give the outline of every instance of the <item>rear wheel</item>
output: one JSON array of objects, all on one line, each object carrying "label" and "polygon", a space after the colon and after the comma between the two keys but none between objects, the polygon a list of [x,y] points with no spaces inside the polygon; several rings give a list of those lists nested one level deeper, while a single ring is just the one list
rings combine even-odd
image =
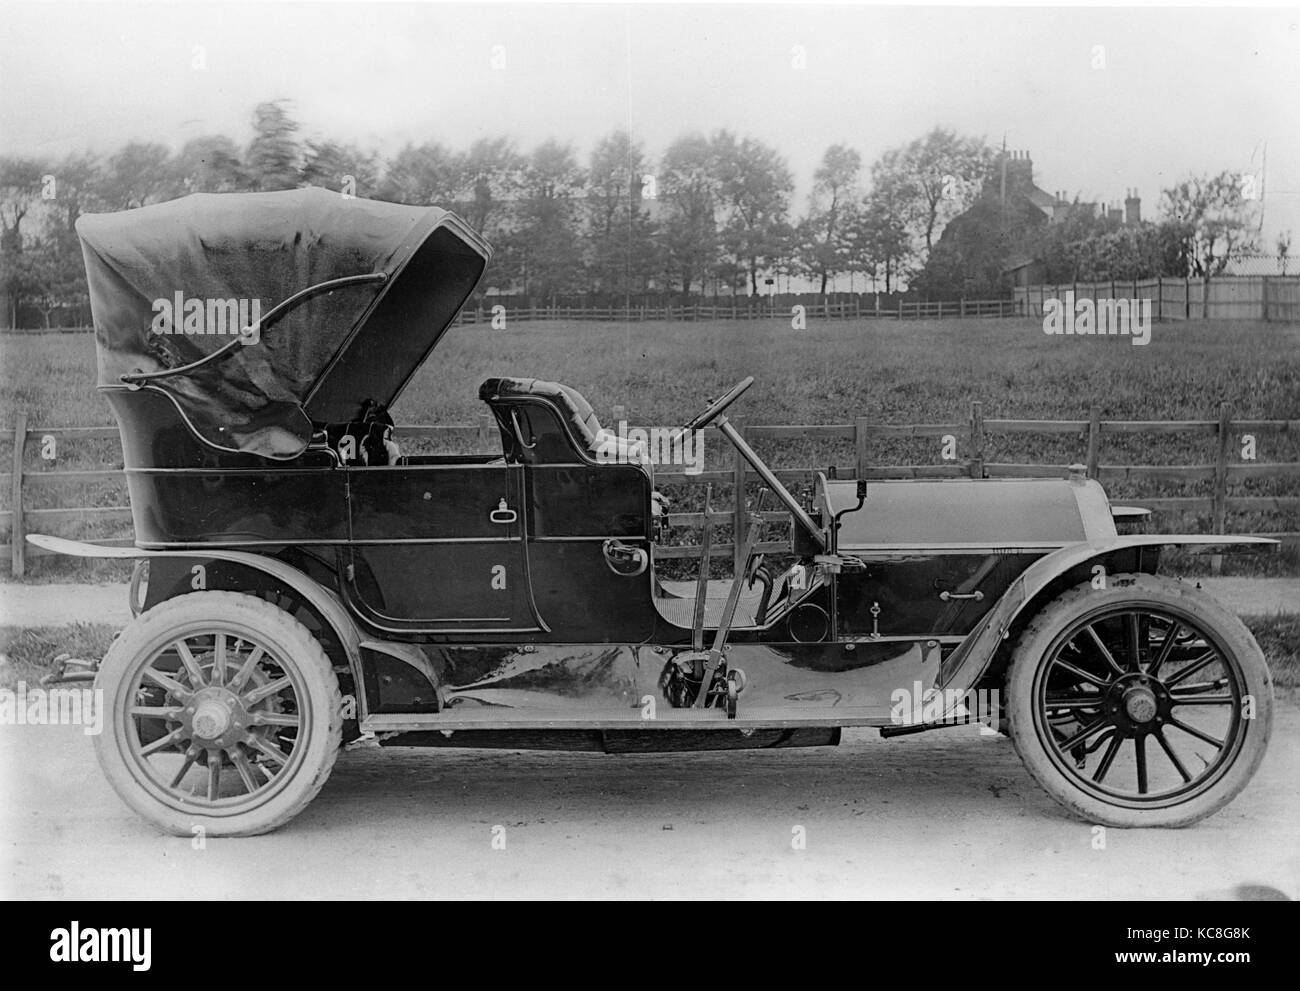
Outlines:
[{"label": "rear wheel", "polygon": [[105,731],[96,737],[97,755],[107,777],[127,805],[168,833],[188,836],[201,830],[212,836],[252,835],[273,830],[301,811],[322,787],[337,757],[343,725],[342,704],[337,679],[323,648],[302,623],[275,606],[250,595],[221,591],[202,591],[167,600],[137,618],[114,643],[102,663],[97,681],[106,707]]},{"label": "rear wheel", "polygon": [[1009,732],[1028,771],[1055,800],[1089,821],[1123,827],[1188,825],[1221,809],[1245,787],[1261,762],[1271,730],[1273,693],[1268,669],[1256,642],[1244,624],[1204,592],[1171,579],[1144,574],[1111,575],[1104,590],[1085,583],[1054,600],[1035,616],[1018,641],[1007,681]]}]

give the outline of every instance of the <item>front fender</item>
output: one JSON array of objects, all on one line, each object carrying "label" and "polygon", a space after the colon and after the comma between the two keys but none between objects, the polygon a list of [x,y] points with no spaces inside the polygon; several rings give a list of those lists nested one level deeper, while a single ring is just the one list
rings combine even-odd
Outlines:
[{"label": "front fender", "polygon": [[199,550],[173,551],[151,550],[129,547],[105,547],[42,534],[29,534],[26,539],[35,546],[63,555],[87,558],[131,559],[176,558],[201,558],[229,562],[263,573],[290,588],[330,626],[341,643],[360,698],[362,682],[360,638],[358,630],[338,597],[302,571],[277,559],[245,551],[210,548]]},{"label": "front fender", "polygon": [[[1195,547],[1199,553],[1276,550],[1280,541],[1253,536],[1139,534],[1068,545],[1039,558],[1014,581],[977,627],[942,664],[936,686],[958,697],[974,687],[988,669],[1002,641],[1008,638],[1021,615],[1030,616],[1055,595],[1055,587],[1063,577],[1077,572],[1079,582],[1087,579],[1093,566],[1100,563],[1112,574],[1115,570],[1106,563],[1126,551],[1138,551],[1150,547]],[[1139,570],[1126,566],[1118,570]]]}]

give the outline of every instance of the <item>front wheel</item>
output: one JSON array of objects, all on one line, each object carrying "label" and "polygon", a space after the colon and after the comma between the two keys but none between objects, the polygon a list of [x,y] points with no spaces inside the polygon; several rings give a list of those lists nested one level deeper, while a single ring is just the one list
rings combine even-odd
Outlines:
[{"label": "front wheel", "polygon": [[256,597],[225,591],[201,591],[169,599],[146,612],[125,629],[106,654],[97,679],[106,711],[104,731],[96,737],[97,756],[109,781],[128,806],[166,832],[178,835],[238,836],[265,833],[282,825],[304,808],[325,783],[339,750],[343,724],[342,699],[329,658],[308,629],[286,612]]},{"label": "front wheel", "polygon": [[1007,705],[1011,736],[1028,771],[1056,801],[1088,821],[1122,827],[1185,826],[1218,811],[1246,786],[1262,759],[1271,730],[1273,697],[1270,675],[1260,649],[1245,625],[1205,593],[1178,581],[1146,574],[1108,576],[1104,590],[1085,583],[1063,594],[1035,616],[1018,641],[1007,681]]}]

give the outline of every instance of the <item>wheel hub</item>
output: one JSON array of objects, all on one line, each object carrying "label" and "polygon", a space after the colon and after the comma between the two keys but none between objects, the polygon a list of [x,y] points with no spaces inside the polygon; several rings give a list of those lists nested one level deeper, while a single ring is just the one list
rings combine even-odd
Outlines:
[{"label": "wheel hub", "polygon": [[195,694],[181,714],[181,721],[189,737],[201,746],[211,748],[227,748],[248,737],[249,729],[253,717],[245,708],[239,696],[225,687],[209,686]]},{"label": "wheel hub", "polygon": [[1151,721],[1157,713],[1157,706],[1155,694],[1147,687],[1134,687],[1126,691],[1123,698],[1125,710],[1130,719],[1137,723],[1146,723]]},{"label": "wheel hub", "polygon": [[1126,735],[1142,734],[1157,730],[1167,719],[1172,708],[1171,696],[1161,681],[1144,673],[1129,673],[1119,678],[1109,689],[1106,708],[1111,721]]},{"label": "wheel hub", "polygon": [[195,736],[206,739],[215,739],[222,735],[230,723],[231,713],[230,707],[215,699],[206,699],[197,707],[192,720]]}]

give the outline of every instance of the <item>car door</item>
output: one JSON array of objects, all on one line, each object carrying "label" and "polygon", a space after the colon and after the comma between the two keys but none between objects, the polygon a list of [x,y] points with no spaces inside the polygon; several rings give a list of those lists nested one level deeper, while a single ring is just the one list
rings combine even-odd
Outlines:
[{"label": "car door", "polygon": [[349,593],[355,607],[374,625],[397,631],[419,630],[514,634],[544,630],[533,603],[526,560],[524,478],[522,465],[492,464],[429,464],[347,469],[350,534]]},{"label": "car door", "polygon": [[650,533],[650,482],[643,469],[634,465],[580,463],[576,458],[569,464],[534,464],[527,466],[528,526],[528,557],[531,581],[540,615],[556,637],[573,642],[643,642],[650,637],[655,625]]}]

